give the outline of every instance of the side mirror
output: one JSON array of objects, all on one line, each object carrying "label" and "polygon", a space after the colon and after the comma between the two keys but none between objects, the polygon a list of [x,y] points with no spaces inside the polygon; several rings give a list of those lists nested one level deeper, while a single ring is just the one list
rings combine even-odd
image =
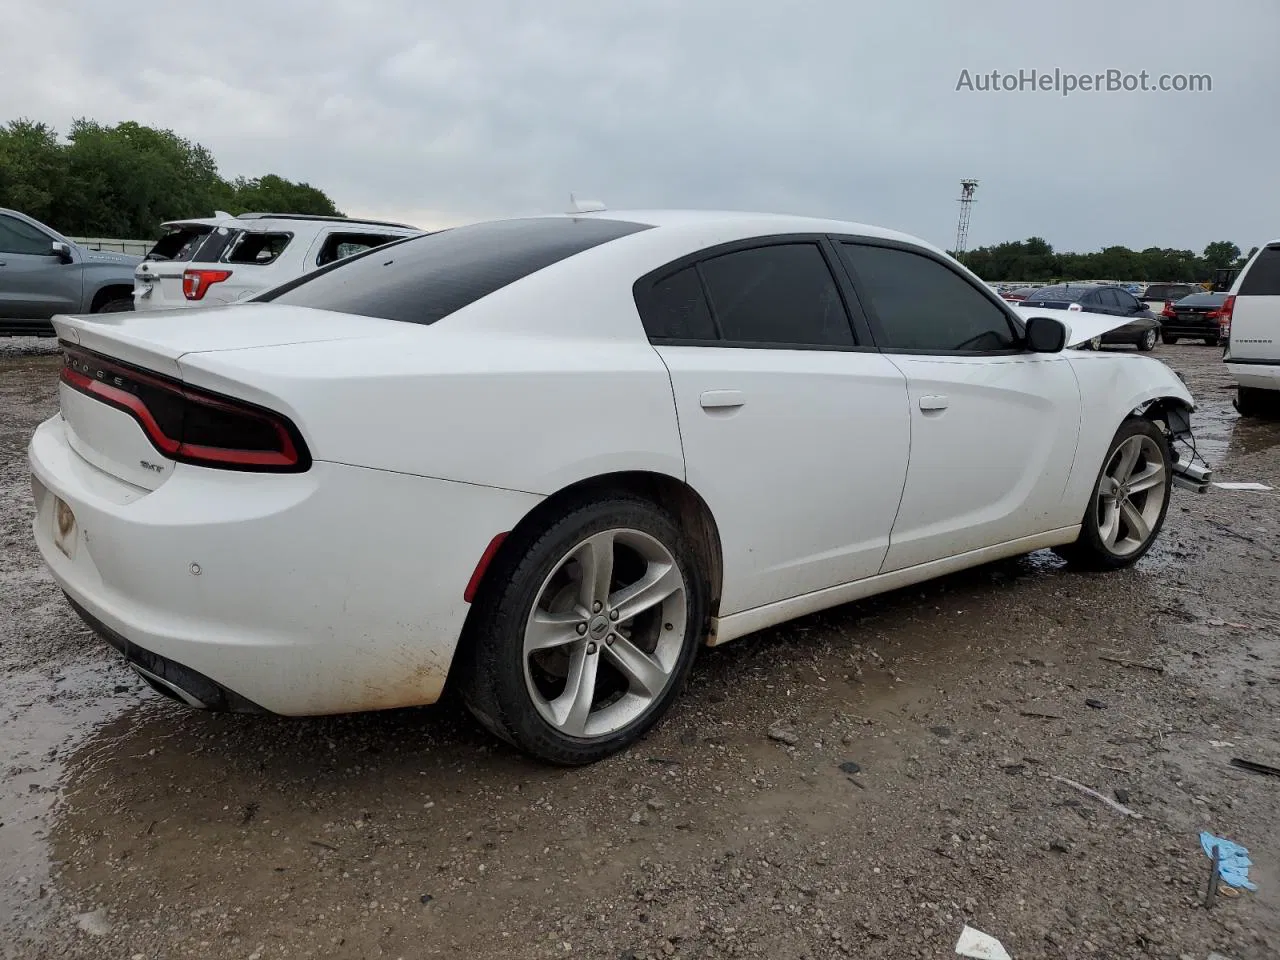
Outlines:
[{"label": "side mirror", "polygon": [[57,257],[61,263],[66,264],[73,262],[71,250],[69,245],[60,241],[53,241],[51,244],[51,255]]},{"label": "side mirror", "polygon": [[1057,319],[1036,316],[1029,319],[1026,323],[1026,348],[1032,352],[1051,353],[1061,352],[1065,348],[1068,334],[1067,327]]}]

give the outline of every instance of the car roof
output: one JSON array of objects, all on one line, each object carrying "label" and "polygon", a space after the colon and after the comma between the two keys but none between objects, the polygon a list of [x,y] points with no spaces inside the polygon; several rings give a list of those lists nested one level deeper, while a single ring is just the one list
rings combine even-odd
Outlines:
[{"label": "car roof", "polygon": [[546,216],[607,219],[638,223],[660,229],[667,233],[687,231],[700,232],[709,227],[724,226],[744,236],[796,233],[826,233],[849,234],[910,243],[941,253],[946,252],[920,238],[909,234],[859,222],[785,214],[727,210],[678,209],[629,209],[551,214]]}]

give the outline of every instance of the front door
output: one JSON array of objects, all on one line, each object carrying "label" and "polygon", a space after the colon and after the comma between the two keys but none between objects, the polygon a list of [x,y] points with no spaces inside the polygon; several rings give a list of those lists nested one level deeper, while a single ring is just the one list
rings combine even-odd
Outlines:
[{"label": "front door", "polygon": [[881,348],[907,379],[911,421],[911,451],[907,479],[884,567],[887,572],[1039,534],[1080,521],[1064,513],[1063,492],[1073,463],[1079,428],[1080,396],[1074,374],[1065,355],[1029,353],[1021,349],[1021,331],[1003,304],[941,258],[899,246],[847,241],[840,245]]},{"label": "front door", "polygon": [[7,214],[0,214],[0,317],[11,319],[47,319],[58,313],[75,313],[81,309],[82,271],[78,265],[65,263],[50,250],[55,238],[25,221]]}]

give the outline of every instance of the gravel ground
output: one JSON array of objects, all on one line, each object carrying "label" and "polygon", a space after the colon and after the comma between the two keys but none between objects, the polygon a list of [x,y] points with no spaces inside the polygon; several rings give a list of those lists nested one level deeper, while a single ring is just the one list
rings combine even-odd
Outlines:
[{"label": "gravel ground", "polygon": [[[671,719],[629,753],[581,771],[547,770],[481,735],[456,706],[304,721],[188,712],[149,693],[69,613],[31,548],[23,446],[36,422],[53,411],[55,358],[13,355],[0,346],[0,666],[5,684],[0,731],[0,954],[26,958],[563,957],[945,957],[966,923],[998,937],[1014,957],[1276,957],[1280,949],[1280,781],[1229,766],[1237,756],[1280,765],[1280,494],[1217,491],[1201,498],[1177,491],[1158,547],[1134,569],[1111,575],[1070,574],[1047,552],[994,565],[792,623],[705,653]],[[1238,422],[1218,350],[1183,344],[1157,353],[1186,375],[1203,408],[1195,421],[1201,449],[1223,479],[1260,480],[1280,488],[1280,424]],[[1209,866],[1196,837],[1204,828],[1249,846],[1259,890],[1202,905]],[[1089,785],[1140,814],[1130,818],[1056,778]]]}]

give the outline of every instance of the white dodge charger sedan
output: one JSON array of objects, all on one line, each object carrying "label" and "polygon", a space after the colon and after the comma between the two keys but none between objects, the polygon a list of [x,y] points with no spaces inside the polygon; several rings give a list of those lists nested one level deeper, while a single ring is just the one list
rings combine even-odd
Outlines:
[{"label": "white dodge charger sedan", "polygon": [[1175,452],[1189,433],[1193,398],[1170,368],[1151,358],[1069,349],[1095,333],[1083,315],[1021,317],[953,258],[914,237],[861,224],[769,215],[697,212],[598,212],[479,223],[385,245],[228,308],[55,318],[65,354],[58,414],[39,426],[29,446],[39,550],[77,611],[160,692],[196,707],[309,715],[431,704],[450,682],[488,729],[532,755],[563,764],[588,763],[630,744],[670,709],[702,644],[720,644],[784,620],[1000,558],[1051,546],[1079,565],[1117,569],[1143,556],[1161,529],[1173,482],[1202,489],[1206,471]]}]

